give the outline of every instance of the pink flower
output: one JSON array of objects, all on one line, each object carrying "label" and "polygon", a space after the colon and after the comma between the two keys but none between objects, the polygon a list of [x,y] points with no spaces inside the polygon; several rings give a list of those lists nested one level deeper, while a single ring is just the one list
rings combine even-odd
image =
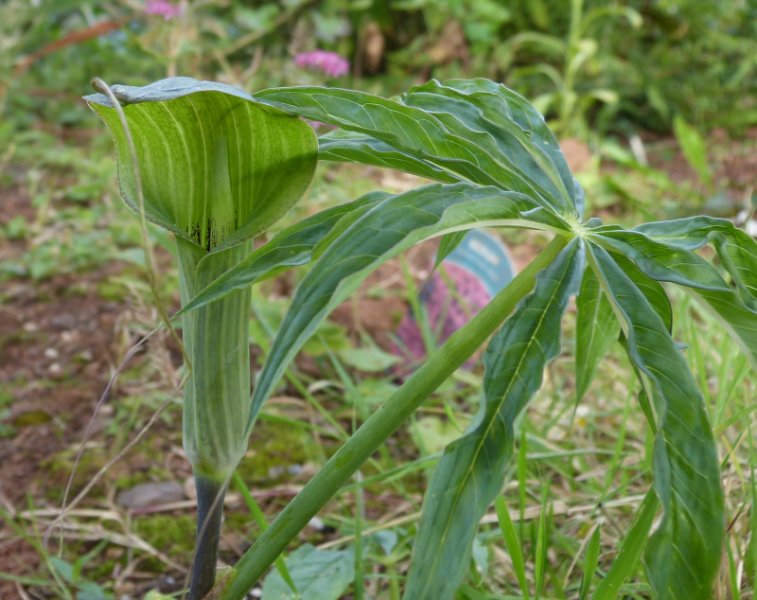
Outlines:
[{"label": "pink flower", "polygon": [[[444,268],[456,293],[463,302],[463,306],[452,293],[449,285],[439,273],[435,272],[421,291],[420,299],[426,308],[429,327],[438,337],[438,343],[443,343],[453,333],[468,322],[471,316],[475,314],[489,302],[490,296],[484,284],[472,273],[466,269],[453,263],[444,263]],[[408,362],[398,371],[401,376],[406,373],[407,363],[421,362],[426,354],[423,338],[418,324],[414,316],[408,314],[399,325],[394,353]]]},{"label": "pink flower", "polygon": [[295,56],[295,64],[300,67],[319,70],[325,74],[334,77],[338,77],[347,74],[350,68],[349,61],[342,57],[336,53],[322,50],[316,50],[310,52],[302,53]]},{"label": "pink flower", "polygon": [[169,0],[146,0],[145,11],[146,14],[156,15],[160,15],[166,20],[170,20],[180,15],[182,11],[180,4],[175,4]]}]

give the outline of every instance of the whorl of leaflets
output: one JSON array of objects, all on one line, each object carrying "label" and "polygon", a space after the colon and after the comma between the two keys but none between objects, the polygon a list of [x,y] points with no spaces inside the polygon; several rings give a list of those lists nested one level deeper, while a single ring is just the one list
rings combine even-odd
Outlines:
[{"label": "whorl of leaflets", "polygon": [[[582,388],[620,329],[623,346],[645,388],[639,404],[655,435],[653,454],[654,488],[644,514],[662,506],[662,517],[649,537],[652,520],[638,519],[630,537],[647,541],[644,561],[655,598],[708,600],[720,562],[724,527],[724,508],[716,448],[703,397],[679,348],[671,337],[669,301],[661,282],[680,284],[715,313],[755,362],[757,357],[757,244],[726,220],[701,217],[648,224],[633,230],[584,217],[583,191],[573,178],[555,138],[538,112],[524,98],[494,82],[480,79],[427,82],[392,100],[357,91],[311,87],[272,89],[258,93],[256,97],[291,113],[341,128],[320,138],[321,158],[401,169],[448,185],[431,185],[383,199],[357,217],[346,220],[318,244],[315,264],[300,284],[258,378],[252,408],[256,414],[293,357],[322,318],[384,260],[424,238],[476,226],[537,228],[556,236],[552,243],[566,244],[535,279],[520,276],[442,347],[363,425],[242,558],[224,600],[238,600],[287,544],[349,476],[467,356],[461,349],[469,338],[485,339],[500,326],[487,351],[484,398],[474,426],[447,447],[429,485],[405,590],[407,600],[440,600],[454,597],[467,571],[477,523],[501,489],[515,434],[513,425],[540,385],[544,366],[559,352],[560,322],[569,297],[579,291],[577,353],[584,357]],[[194,302],[200,304],[247,279],[241,268],[211,284]],[[718,268],[694,251],[708,243],[718,254]],[[487,323],[490,306],[500,304],[516,310]],[[608,328],[608,336],[589,335],[599,326]],[[611,567],[616,573],[629,563],[624,558]],[[546,258],[542,252],[531,265]],[[247,264],[253,274],[259,265]]]}]

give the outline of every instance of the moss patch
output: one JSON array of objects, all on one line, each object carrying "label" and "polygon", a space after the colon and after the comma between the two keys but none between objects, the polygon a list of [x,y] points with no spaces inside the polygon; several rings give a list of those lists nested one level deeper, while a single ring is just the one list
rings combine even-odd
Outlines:
[{"label": "moss patch", "polygon": [[320,452],[310,432],[303,427],[295,426],[288,422],[266,419],[259,422],[254,429],[248,453],[238,467],[239,474],[248,485],[263,483],[269,485],[292,480],[293,476],[290,469],[312,461],[320,456]]},{"label": "moss patch", "polygon": [[[189,564],[194,547],[195,525],[195,516],[183,515],[161,515],[149,515],[136,517],[132,524],[134,533],[154,547],[180,563]],[[147,569],[159,571],[165,566],[157,559],[150,558],[146,562]]]}]

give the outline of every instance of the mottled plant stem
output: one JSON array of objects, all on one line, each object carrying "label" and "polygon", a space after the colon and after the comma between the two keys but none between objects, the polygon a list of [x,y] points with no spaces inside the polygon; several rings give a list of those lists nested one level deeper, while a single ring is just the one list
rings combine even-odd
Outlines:
[{"label": "mottled plant stem", "polygon": [[226,485],[198,475],[195,479],[197,493],[198,513],[196,543],[188,600],[201,600],[211,589],[215,582],[216,567],[223,512],[223,501],[226,490]]}]

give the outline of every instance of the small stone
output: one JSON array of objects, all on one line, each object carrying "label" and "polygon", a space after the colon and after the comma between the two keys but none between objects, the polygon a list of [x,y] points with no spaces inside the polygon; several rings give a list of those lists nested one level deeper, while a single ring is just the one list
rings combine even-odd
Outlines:
[{"label": "small stone", "polygon": [[196,499],[197,495],[195,482],[194,478],[191,476],[185,479],[183,483],[183,488],[184,494],[187,498],[192,500]]},{"label": "small stone", "polygon": [[75,328],[77,324],[76,319],[73,314],[67,313],[65,314],[57,315],[52,318],[50,322],[51,326],[55,329],[60,331],[65,330],[70,330]]},{"label": "small stone", "polygon": [[175,502],[183,500],[185,495],[182,485],[177,482],[171,481],[166,481],[162,482],[151,482],[137,485],[130,489],[120,492],[117,496],[116,501],[119,505],[129,509],[135,509]]},{"label": "small stone", "polygon": [[48,358],[53,359],[57,359],[59,355],[57,349],[51,347],[46,349],[45,348],[44,355]]}]

